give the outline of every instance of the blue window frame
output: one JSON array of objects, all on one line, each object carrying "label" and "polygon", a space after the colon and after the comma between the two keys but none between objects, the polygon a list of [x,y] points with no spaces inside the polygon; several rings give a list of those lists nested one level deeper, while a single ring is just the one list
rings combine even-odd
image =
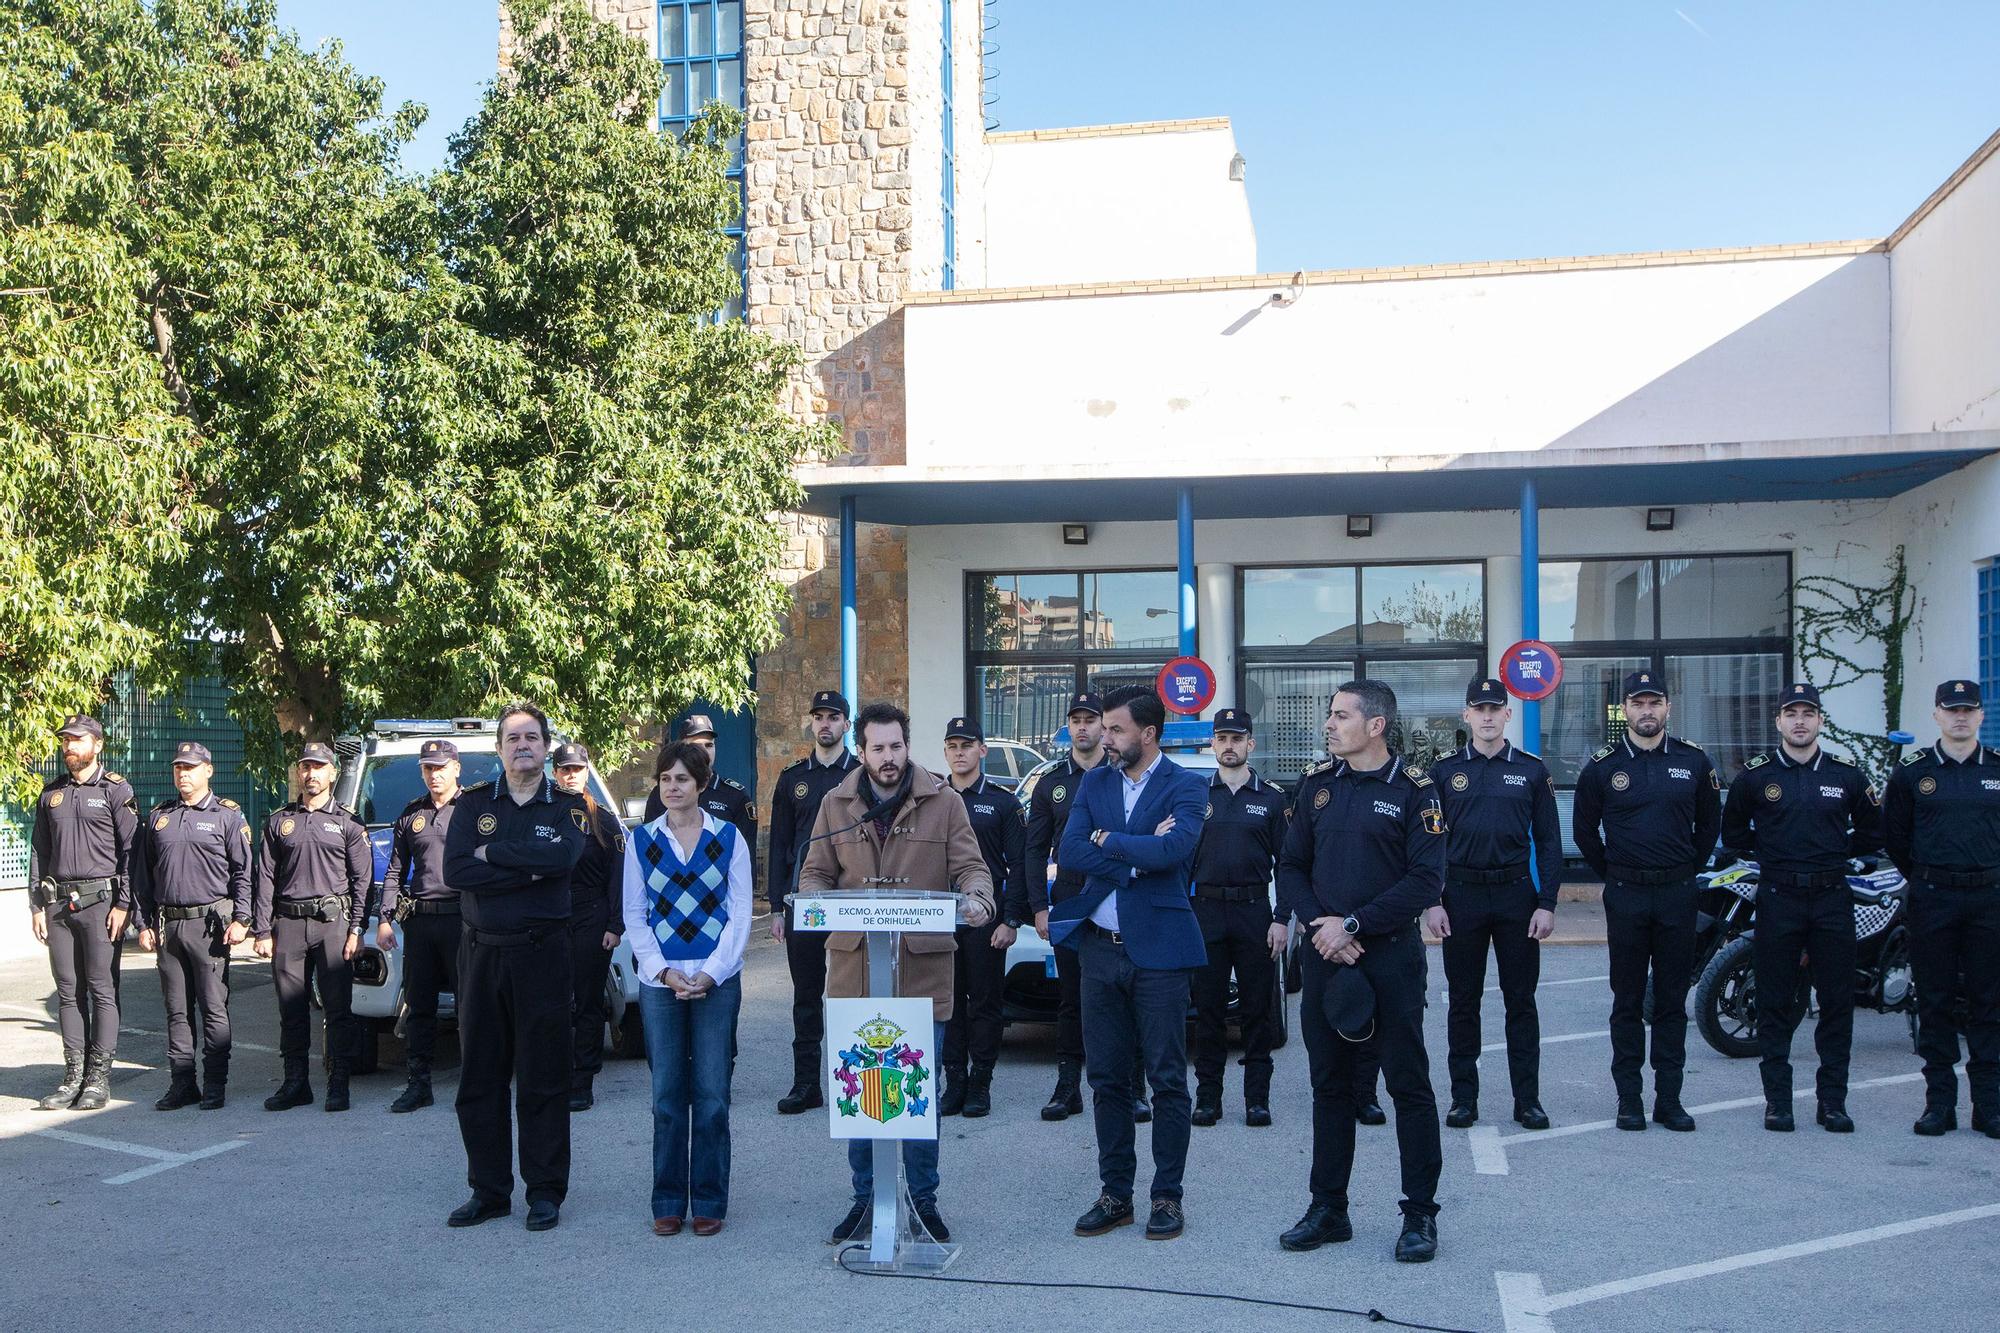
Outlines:
[{"label": "blue window frame", "polygon": [[943,153],[941,195],[943,223],[943,245],[942,290],[955,290],[955,150],[952,0],[944,0],[942,7],[942,43],[941,62]]},{"label": "blue window frame", "polygon": [[1979,568],[1977,590],[1978,639],[1982,695],[1988,701],[1981,739],[1987,746],[2000,746],[2000,555]]},{"label": "blue window frame", "polygon": [[[743,6],[740,0],[662,0],[659,6],[658,49],[665,76],[659,111],[660,129],[681,134],[712,100],[744,110],[743,45]],[[728,174],[739,190],[739,212],[725,232],[731,239],[731,264],[739,279],[737,294],[719,314],[722,319],[739,318],[744,312],[746,275],[745,234],[743,206],[744,140],[740,132],[731,140]]]}]

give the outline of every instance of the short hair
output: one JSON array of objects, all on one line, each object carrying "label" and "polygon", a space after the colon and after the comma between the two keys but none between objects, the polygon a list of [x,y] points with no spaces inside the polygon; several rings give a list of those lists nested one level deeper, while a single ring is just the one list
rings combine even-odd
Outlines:
[{"label": "short hair", "polygon": [[503,733],[509,718],[520,715],[530,716],[537,722],[541,736],[546,745],[553,739],[547,716],[539,707],[525,700],[517,700],[501,709],[496,718],[496,733]]},{"label": "short hair", "polygon": [[855,718],[854,727],[856,738],[865,747],[868,726],[878,724],[893,724],[899,726],[904,740],[908,743],[910,731],[910,717],[904,710],[886,701],[877,701],[866,704]]},{"label": "short hair", "polygon": [[1398,719],[1398,705],[1394,690],[1385,682],[1368,678],[1357,678],[1340,685],[1335,693],[1347,693],[1356,697],[1360,704],[1362,714],[1366,719],[1383,718],[1385,722],[1382,735],[1386,741],[1396,727]]},{"label": "short hair", "polygon": [[705,787],[709,781],[712,773],[712,761],[705,747],[689,741],[676,741],[663,746],[659,753],[655,769],[656,777],[665,773],[677,764],[684,767],[697,786]]},{"label": "short hair", "polygon": [[1131,686],[1114,690],[1107,695],[1104,702],[1106,712],[1121,708],[1127,709],[1136,725],[1142,728],[1150,726],[1156,730],[1156,735],[1162,735],[1165,723],[1165,706],[1157,692],[1144,686]]}]

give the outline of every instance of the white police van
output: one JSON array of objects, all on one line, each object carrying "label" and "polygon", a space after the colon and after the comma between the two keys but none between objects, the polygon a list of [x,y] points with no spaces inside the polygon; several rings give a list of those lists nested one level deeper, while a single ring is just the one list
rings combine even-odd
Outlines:
[{"label": "white police van", "polygon": [[[365,824],[374,860],[368,924],[353,964],[353,1013],[370,1037],[361,1042],[356,1073],[372,1072],[377,1064],[377,1036],[392,1032],[401,1037],[406,1016],[400,947],[385,953],[375,945],[382,883],[390,856],[393,825],[410,801],[427,793],[419,762],[419,749],[427,739],[449,738],[459,750],[461,787],[502,778],[494,720],[489,718],[379,719],[362,735],[337,738],[333,745],[342,764],[334,795]],[[607,1009],[613,1054],[633,1058],[644,1052],[637,1002],[637,982],[630,945],[621,941],[613,956],[607,983]],[[603,780],[593,766],[587,778],[588,789],[602,808],[618,810]],[[446,992],[439,997],[439,1021],[455,1021],[455,997]]]},{"label": "white police van", "polygon": [[[1056,975],[1053,947],[1029,924],[1023,926],[1007,953],[1003,1007],[1006,1021],[1054,1023],[1059,1005],[1059,983]],[[1162,749],[1174,763],[1209,779],[1219,767],[1211,748],[1212,730],[1208,721],[1169,721],[1162,732]],[[1284,1046],[1289,1034],[1289,1012],[1285,997],[1299,990],[1297,951],[1304,941],[1298,922],[1292,921],[1286,950],[1275,971],[1272,1011],[1275,1021],[1274,1046]],[[1024,778],[1017,793],[1025,812],[1037,784],[1062,765],[1069,752],[1070,737],[1066,726],[1056,733],[1049,746],[1059,756],[1038,766]],[[1233,976],[1229,987],[1228,1024],[1238,1025],[1236,988]],[[1055,875],[1052,864],[1045,871],[1051,883]],[[1271,887],[1273,906],[1276,902],[1274,880]],[[1062,830],[1056,830],[1056,841],[1059,846]]]}]

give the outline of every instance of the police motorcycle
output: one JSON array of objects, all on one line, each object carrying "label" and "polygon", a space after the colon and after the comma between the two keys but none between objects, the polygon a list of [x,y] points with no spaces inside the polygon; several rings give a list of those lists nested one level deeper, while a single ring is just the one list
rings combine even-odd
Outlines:
[{"label": "police motorcycle", "polygon": [[[1758,1055],[1755,950],[1755,903],[1761,879],[1757,862],[1745,860],[1701,874],[1693,1005],[1696,1024],[1709,1046],[1727,1056],[1744,1059]],[[1910,961],[1905,880],[1884,857],[1850,859],[1847,878],[1852,904],[1857,950],[1855,1006],[1885,1013],[1905,1013],[1914,1026],[1915,992]]]}]

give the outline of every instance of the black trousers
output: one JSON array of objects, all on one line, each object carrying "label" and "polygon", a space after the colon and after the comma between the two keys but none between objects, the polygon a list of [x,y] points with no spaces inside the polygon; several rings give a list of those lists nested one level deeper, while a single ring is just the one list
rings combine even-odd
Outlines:
[{"label": "black trousers", "polygon": [[107,925],[112,899],[106,898],[73,913],[60,903],[51,904],[45,911],[47,941],[58,1004],[58,1024],[66,1055],[80,1057],[89,1049],[108,1055],[115,1053],[119,1037],[118,968],[119,944],[107,937]]},{"label": "black trousers", "polygon": [[1003,997],[1006,965],[1006,950],[992,948],[993,922],[981,927],[958,927],[954,963],[954,1016],[946,1023],[942,1043],[942,1069],[963,1073],[968,1064],[991,1069],[998,1059],[1004,1027]]},{"label": "black trousers", "polygon": [[1082,966],[1077,950],[1056,945],[1052,950],[1056,961],[1059,999],[1055,1031],[1055,1050],[1059,1060],[1082,1064],[1084,1057],[1084,1043],[1081,1000]]},{"label": "black trousers", "polygon": [[1478,1063],[1482,1044],[1481,1009],[1489,951],[1496,961],[1505,1014],[1505,1036],[1512,1097],[1516,1105],[1539,1101],[1539,1020],[1536,1002],[1541,946],[1527,934],[1538,900],[1533,882],[1525,877],[1514,883],[1502,885],[1447,884],[1442,898],[1451,929],[1440,945],[1448,990],[1448,1065],[1453,1103],[1477,1101],[1479,1090]]},{"label": "black trousers", "polygon": [[824,932],[803,932],[792,929],[788,923],[784,940],[793,991],[792,1011],[795,1082],[816,1087],[823,1075],[821,1060],[824,1031],[824,1003],[826,984],[826,936]]},{"label": "black trousers", "polygon": [[[1423,1031],[1426,967],[1421,936],[1415,922],[1391,935],[1365,938],[1358,967],[1375,992],[1376,1011],[1373,1041],[1394,1107],[1405,1214],[1434,1217],[1438,1210],[1434,1197],[1442,1168],[1441,1131]],[[1313,1153],[1309,1182],[1313,1201],[1346,1208],[1355,1147],[1357,1106],[1364,1093],[1356,1070],[1364,1044],[1345,1040],[1326,1018],[1325,993],[1336,968],[1311,948],[1304,950],[1300,1029],[1308,1054],[1313,1106]]]},{"label": "black trousers", "polygon": [[406,1037],[410,1072],[414,1075],[428,1074],[435,1056],[440,992],[450,991],[462,1010],[459,994],[459,962],[461,938],[461,915],[455,913],[413,914],[402,923],[403,975],[407,1011]]},{"label": "black trousers", "polygon": [[1604,890],[1613,1002],[1610,1021],[1613,1081],[1620,1101],[1636,1101],[1642,1098],[1642,1068],[1646,1055],[1645,989],[1649,973],[1653,988],[1651,1055],[1656,1101],[1679,1101],[1685,1066],[1686,999],[1695,944],[1697,889],[1694,879],[1655,885],[1638,885],[1610,877]]},{"label": "black trousers", "polygon": [[571,1056],[569,923],[549,922],[521,933],[522,944],[482,944],[474,930],[465,930],[459,965],[458,1009],[462,1060],[460,1082],[455,1104],[468,1162],[467,1180],[476,1198],[495,1203],[510,1201],[513,1187],[510,1100],[518,1120],[520,1171],[527,1200],[561,1202],[566,1196],[571,1156],[568,1102]]},{"label": "black trousers", "polygon": [[570,1086],[578,1090],[588,1089],[602,1067],[606,1020],[605,992],[612,950],[604,949],[602,941],[608,929],[608,916],[601,911],[571,918],[570,929],[572,1052]]},{"label": "black trousers", "polygon": [[1083,1024],[1088,1079],[1092,1092],[1102,1192],[1124,1199],[1133,1198],[1136,1164],[1135,1100],[1143,1079],[1152,1091],[1153,1115],[1151,1141],[1154,1171],[1148,1197],[1180,1200],[1191,1127],[1192,1103],[1187,1086],[1186,1017],[1192,969],[1150,969],[1136,966],[1122,946],[1088,924],[1078,932]]},{"label": "black trousers", "polygon": [[1220,1096],[1227,1054],[1227,1015],[1228,983],[1232,970],[1236,977],[1243,1044],[1244,1096],[1247,1105],[1268,1105],[1274,1037],[1271,1005],[1276,964],[1269,951],[1270,905],[1261,890],[1256,898],[1233,902],[1196,896],[1193,905],[1207,952],[1207,963],[1194,974],[1192,990],[1195,1013],[1192,1048],[1198,1090]]},{"label": "black trousers", "polygon": [[349,932],[344,910],[329,922],[276,915],[272,923],[272,971],[280,1018],[280,1053],[288,1068],[295,1062],[304,1062],[309,1054],[310,1004],[309,972],[316,972],[319,995],[326,1018],[330,1057],[346,1062],[354,1057],[356,1029],[351,1010],[352,971],[342,952]]},{"label": "black trousers", "polygon": [[1835,1106],[1845,1106],[1852,1036],[1857,949],[1851,893],[1844,881],[1837,887],[1807,889],[1773,884],[1767,879],[1760,885],[1756,903],[1754,951],[1760,1072],[1767,1101],[1789,1105],[1794,1088],[1790,1053],[1795,1032],[1803,1018],[1807,998],[1801,956],[1808,958],[1813,991],[1817,991],[1820,1010],[1815,1036],[1818,1059],[1817,1100]]},{"label": "black trousers", "polygon": [[1918,1049],[1923,1061],[1927,1106],[1951,1107],[1956,1105],[1957,1085],[1954,1067],[1959,1057],[1958,1025],[1953,1015],[1954,997],[1962,990],[1968,1007],[1965,1027],[1966,1069],[1974,1110],[2000,1116],[2000,890],[1945,887],[1914,880],[1910,886],[1911,952],[1918,1007]]},{"label": "black trousers", "polygon": [[191,1006],[199,1006],[204,1080],[217,1083],[227,1079],[232,1039],[229,1009],[229,949],[225,942],[227,919],[219,910],[201,918],[162,921],[159,933],[158,969],[167,1029],[166,1044],[169,1067],[174,1076],[193,1073],[194,1050]]}]

